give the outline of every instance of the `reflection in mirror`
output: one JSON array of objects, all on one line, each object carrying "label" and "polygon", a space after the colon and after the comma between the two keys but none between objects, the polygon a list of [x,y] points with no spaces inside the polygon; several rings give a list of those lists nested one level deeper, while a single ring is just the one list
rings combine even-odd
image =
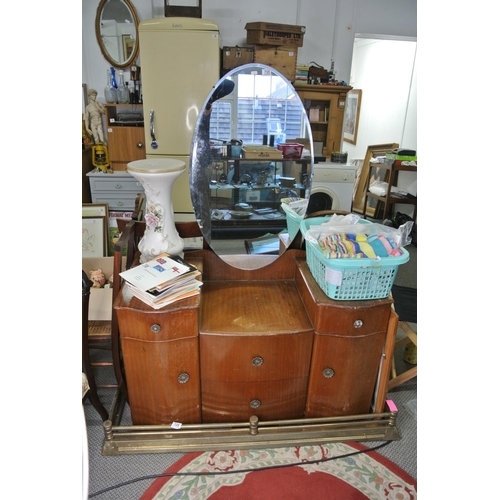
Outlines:
[{"label": "reflection in mirror", "polygon": [[101,0],[97,11],[95,24],[97,40],[104,56],[108,62],[116,68],[123,69],[131,65],[137,57],[138,51],[138,42],[137,27],[139,23],[135,8],[129,0]]},{"label": "reflection in mirror", "polygon": [[193,138],[190,160],[190,187],[194,211],[204,237],[217,254],[233,265],[235,260],[226,256],[237,254],[269,254],[278,257],[290,244],[301,220],[290,216],[282,207],[297,200],[305,209],[309,197],[313,159],[312,135],[308,118],[300,99],[290,82],[272,68],[261,64],[248,64],[230,71],[216,84],[206,100],[199,116]]}]

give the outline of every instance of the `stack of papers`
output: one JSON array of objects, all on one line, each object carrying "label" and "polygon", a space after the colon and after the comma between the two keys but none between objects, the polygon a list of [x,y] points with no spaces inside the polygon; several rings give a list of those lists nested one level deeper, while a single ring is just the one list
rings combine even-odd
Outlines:
[{"label": "stack of papers", "polygon": [[199,279],[201,273],[197,268],[191,265],[179,256],[162,253],[150,261],[125,271],[120,274],[133,295],[155,309],[161,308],[176,301],[199,294],[199,290],[203,282]]}]

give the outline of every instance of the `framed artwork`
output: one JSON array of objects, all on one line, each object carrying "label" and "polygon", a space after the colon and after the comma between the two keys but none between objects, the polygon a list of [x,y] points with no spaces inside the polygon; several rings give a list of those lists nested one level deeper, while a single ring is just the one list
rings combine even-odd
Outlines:
[{"label": "framed artwork", "polygon": [[344,117],[343,141],[356,145],[358,129],[360,111],[362,92],[361,90],[350,90],[347,94]]},{"label": "framed artwork", "polygon": [[82,216],[82,257],[86,258],[91,257],[107,257],[107,228],[104,217],[92,216]]},{"label": "framed artwork", "polygon": [[122,44],[124,61],[128,61],[132,55],[135,45],[135,37],[132,35],[122,35]]},{"label": "framed artwork", "polygon": [[[391,144],[371,145],[367,148],[366,155],[354,185],[353,211],[362,214],[364,209],[365,193],[373,180],[368,178],[370,170],[370,162],[375,157],[382,156],[394,149],[400,147],[396,142]],[[366,210],[366,215],[370,217],[375,217],[379,207],[379,201],[373,206],[367,205]]]},{"label": "framed artwork", "polygon": [[[84,203],[82,206],[82,222],[84,218],[88,220],[98,218],[103,220],[104,240],[103,238],[104,251],[103,255],[92,255],[96,257],[103,256],[108,256],[108,252],[110,247],[109,240],[109,211],[107,203],[99,204],[88,203]],[[84,235],[82,229],[82,251],[83,249],[83,241]],[[93,243],[89,239],[88,244]],[[90,257],[91,255],[83,255],[84,256]],[[87,238],[89,235],[84,236]]]}]

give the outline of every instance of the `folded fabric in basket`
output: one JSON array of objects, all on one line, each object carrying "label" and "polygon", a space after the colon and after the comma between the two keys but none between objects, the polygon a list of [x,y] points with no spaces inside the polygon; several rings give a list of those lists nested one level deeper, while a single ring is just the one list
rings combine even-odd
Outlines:
[{"label": "folded fabric in basket", "polygon": [[341,233],[339,234],[332,234],[318,240],[318,245],[325,258],[370,258],[394,256],[402,255],[402,251],[396,246],[392,239],[384,236],[375,234],[367,236],[347,233]]}]

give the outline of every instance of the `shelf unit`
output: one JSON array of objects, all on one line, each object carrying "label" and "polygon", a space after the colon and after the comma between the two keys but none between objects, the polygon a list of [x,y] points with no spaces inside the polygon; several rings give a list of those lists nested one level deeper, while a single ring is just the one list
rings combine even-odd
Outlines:
[{"label": "shelf unit", "polygon": [[[307,187],[301,181],[310,174],[310,158],[304,159],[274,159],[270,160],[220,157],[213,160],[211,165],[213,176],[210,187],[211,194],[212,226],[216,229],[231,229],[235,227],[243,228],[247,231],[255,227],[280,231],[286,227],[286,215],[280,211],[281,199],[294,195],[304,198]],[[231,213],[237,203],[246,203],[252,206],[252,211],[243,218],[235,218]],[[229,182],[225,183],[219,182],[221,174],[228,176]],[[245,175],[249,182],[244,182]]]},{"label": "shelf unit", "polygon": [[[384,209],[382,215],[382,220],[384,220],[391,215],[393,204],[409,204],[414,205],[413,219],[416,221],[417,211],[417,197],[407,196],[398,196],[391,192],[391,187],[397,187],[399,172],[403,171],[410,172],[417,172],[417,166],[411,165],[402,165],[400,160],[390,163],[370,163],[368,179],[371,179],[372,173],[372,169],[376,168],[385,169],[388,186],[387,187],[387,193],[383,196],[377,195],[369,191],[369,181],[366,183],[364,195],[363,216],[366,219],[366,212],[368,204],[368,197],[373,198],[383,203],[384,205]],[[377,209],[375,213],[377,217]]]},{"label": "shelf unit", "polygon": [[307,112],[309,119],[314,142],[323,142],[322,155],[330,158],[331,153],[335,151],[340,151],[342,142],[343,123],[347,92],[353,88],[349,86],[319,85],[312,85],[296,84],[294,87],[298,94]]},{"label": "shelf unit", "polygon": [[119,114],[125,112],[140,112],[142,116],[143,109],[142,105],[134,104],[105,104],[106,117],[105,115],[108,145],[108,151],[111,168],[117,171],[126,171],[127,163],[146,158],[144,124],[144,120],[132,121],[120,121]]}]

